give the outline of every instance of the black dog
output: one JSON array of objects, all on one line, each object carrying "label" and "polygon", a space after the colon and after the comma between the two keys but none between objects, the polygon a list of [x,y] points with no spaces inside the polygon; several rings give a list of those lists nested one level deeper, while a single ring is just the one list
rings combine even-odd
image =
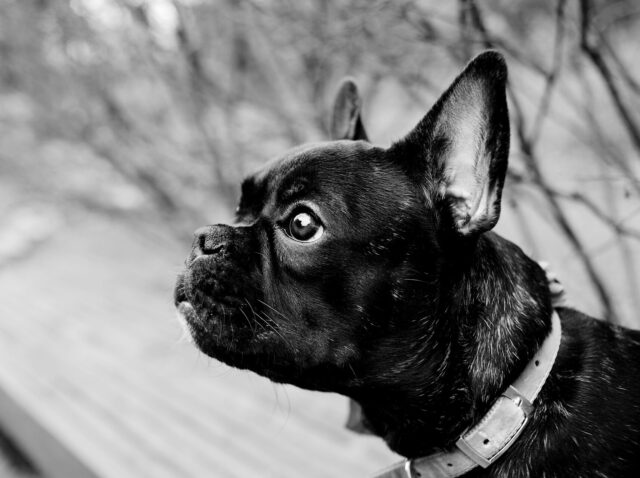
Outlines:
[{"label": "black dog", "polygon": [[[360,402],[369,428],[398,453],[409,458],[406,473],[425,476],[460,476],[458,463],[440,462],[443,470],[421,469],[422,457],[459,456],[474,463],[462,471],[469,477],[628,477],[640,474],[640,385],[635,368],[640,358],[640,333],[609,325],[570,309],[559,309],[562,332],[560,346],[551,344],[561,328],[555,321],[544,271],[513,244],[490,231],[498,220],[509,147],[509,125],[505,91],[507,72],[502,56],[488,51],[472,61],[411,133],[385,150],[358,139],[365,138],[356,97],[346,103],[346,117],[336,120],[335,134],[347,139],[298,147],[243,182],[238,214],[239,226],[215,225],[198,230],[186,269],[178,278],[175,301],[198,347],[206,354],[239,368],[248,368],[271,379],[310,389],[339,392]],[[482,450],[461,451],[460,438],[502,418],[504,402],[522,415],[504,450],[482,457]],[[533,405],[514,386],[544,359],[553,367]],[[479,445],[491,448],[493,436],[488,433]],[[397,468],[387,476],[401,476]]]}]

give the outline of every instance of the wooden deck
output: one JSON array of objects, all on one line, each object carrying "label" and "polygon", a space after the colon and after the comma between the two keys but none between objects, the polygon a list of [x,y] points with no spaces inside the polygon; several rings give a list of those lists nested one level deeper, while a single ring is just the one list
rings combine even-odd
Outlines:
[{"label": "wooden deck", "polygon": [[366,476],[396,460],[379,439],[354,435],[343,428],[347,407],[346,398],[276,385],[252,373],[232,370],[200,354],[181,338],[182,332],[174,316],[171,297],[174,278],[189,247],[164,238],[160,227],[141,229],[118,221],[87,217],[61,232],[27,258],[0,271],[0,426],[13,436],[47,476],[137,477],[315,477]]}]

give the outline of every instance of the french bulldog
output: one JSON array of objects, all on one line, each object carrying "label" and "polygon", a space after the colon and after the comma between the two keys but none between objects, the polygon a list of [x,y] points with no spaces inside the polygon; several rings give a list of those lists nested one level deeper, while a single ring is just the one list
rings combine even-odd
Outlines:
[{"label": "french bulldog", "polygon": [[[489,50],[473,59],[412,131],[386,149],[368,143],[360,114],[360,100],[354,88],[347,88],[334,121],[333,141],[303,145],[288,151],[242,182],[236,225],[214,225],[199,229],[175,289],[175,304],[199,350],[231,366],[251,370],[272,380],[309,389],[342,393],[360,404],[369,430],[383,438],[392,450],[412,460],[450,450],[467,430],[484,421],[496,402],[521,374],[551,335],[553,310],[545,272],[516,245],[491,231],[498,221],[509,150],[509,121],[506,97],[507,68],[501,54]],[[467,470],[465,477],[636,477],[640,471],[640,384],[635,364],[640,363],[640,333],[599,321],[570,308],[558,308],[561,332],[551,369],[529,412],[521,433],[498,460]],[[408,467],[409,477],[420,473]]]}]

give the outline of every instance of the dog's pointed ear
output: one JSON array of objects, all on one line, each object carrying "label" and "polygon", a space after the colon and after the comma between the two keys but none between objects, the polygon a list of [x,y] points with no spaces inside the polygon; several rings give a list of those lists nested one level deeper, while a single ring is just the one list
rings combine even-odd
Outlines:
[{"label": "dog's pointed ear", "polygon": [[336,140],[344,139],[369,141],[361,119],[361,113],[362,101],[359,95],[357,86],[355,82],[352,78],[347,77],[343,79],[335,99],[333,110],[331,125],[331,139]]},{"label": "dog's pointed ear", "polygon": [[506,96],[507,69],[503,56],[493,51],[487,51],[473,59],[413,131],[396,145],[408,170],[418,175],[430,202],[439,208],[441,216],[459,235],[468,236],[488,231],[494,227],[500,216],[500,202],[507,166],[509,147],[509,123]]}]

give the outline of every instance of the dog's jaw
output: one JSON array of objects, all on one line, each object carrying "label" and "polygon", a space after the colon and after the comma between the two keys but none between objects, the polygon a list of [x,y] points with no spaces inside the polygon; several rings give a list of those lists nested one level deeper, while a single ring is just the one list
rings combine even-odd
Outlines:
[{"label": "dog's jaw", "polygon": [[[233,349],[240,354],[248,354],[260,352],[274,340],[277,334],[262,323],[264,330],[257,331],[258,324],[251,322],[247,314],[252,308],[248,299],[241,300],[236,296],[235,285],[230,286],[217,275],[206,274],[206,279],[201,278],[204,271],[215,270],[221,277],[226,273],[221,265],[217,264],[214,258],[197,257],[190,260],[190,266],[179,276],[175,287],[174,300],[179,319],[195,344],[203,351],[214,358],[221,359],[221,354]],[[225,286],[221,286],[219,282],[224,282]]]},{"label": "dog's jaw", "polygon": [[[338,384],[353,380],[353,372],[346,364],[356,352],[352,344],[329,343],[327,337],[319,331],[308,330],[304,333],[304,322],[287,317],[272,300],[264,295],[260,278],[256,279],[253,275],[260,274],[259,268],[244,264],[246,257],[254,255],[247,251],[239,251],[240,260],[232,259],[234,253],[231,247],[224,257],[196,257],[192,255],[187,261],[187,268],[178,276],[174,293],[174,301],[180,322],[193,343],[204,353],[233,367],[251,370],[277,382],[289,382],[310,389],[335,391]],[[227,270],[234,270],[232,285]],[[302,334],[305,340],[298,340]]]}]

